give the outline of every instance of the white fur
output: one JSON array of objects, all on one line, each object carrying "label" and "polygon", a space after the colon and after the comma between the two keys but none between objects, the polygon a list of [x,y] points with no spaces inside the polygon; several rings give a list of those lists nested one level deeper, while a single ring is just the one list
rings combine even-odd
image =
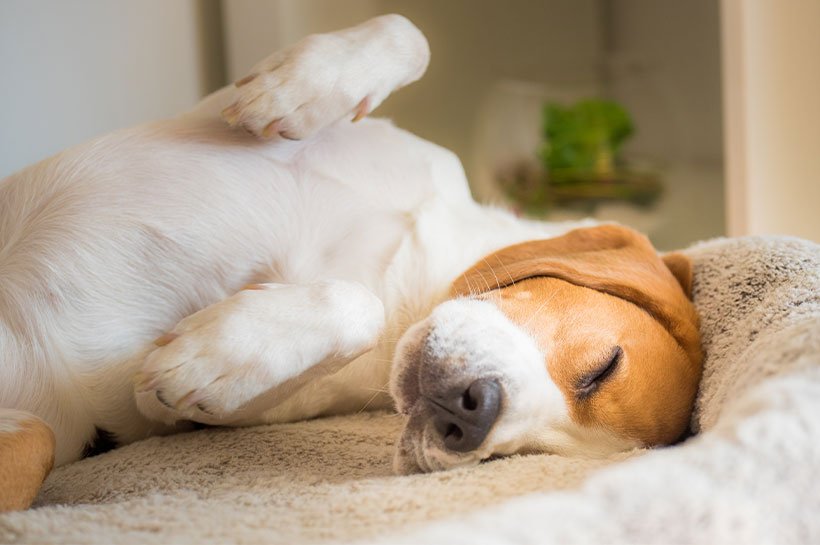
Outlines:
[{"label": "white fur", "polygon": [[302,139],[353,111],[361,102],[363,115],[375,108],[393,91],[420,78],[428,65],[429,53],[426,39],[409,21],[399,16],[388,15],[374,19],[355,27],[328,34],[311,35],[289,48],[275,53],[255,66],[250,76],[252,80],[240,88],[236,95],[237,110],[228,116],[230,123],[241,125],[254,134],[261,135],[268,124],[277,120],[277,133],[290,138]]},{"label": "white fur", "polygon": [[[381,302],[362,285],[343,281],[324,281],[305,285],[263,284],[252,290],[245,290],[195,313],[179,322],[171,332],[180,337],[153,352],[146,358],[140,374],[142,385],[137,384],[137,405],[142,413],[152,419],[172,424],[183,417],[209,424],[237,424],[281,403],[312,379],[334,373],[351,360],[374,347],[381,333],[384,322],[384,310]],[[158,392],[174,409],[162,404],[157,397]]]},{"label": "white fur", "polygon": [[12,434],[23,429],[22,423],[26,422],[30,422],[37,419],[29,413],[12,409],[0,408],[0,434]]},{"label": "white fur", "polygon": [[[333,35],[312,37],[259,63],[254,81],[214,93],[187,115],[110,134],[34,165],[0,182],[0,406],[32,412],[51,424],[57,439],[57,465],[77,459],[97,426],[114,434],[121,443],[181,428],[185,419],[227,424],[288,421],[392,405],[386,389],[397,338],[446,298],[448,286],[457,275],[488,252],[519,241],[558,235],[570,228],[524,221],[472,202],[460,163],[452,153],[380,121],[338,122],[357,113],[363,102],[371,110],[395,89],[421,76],[430,54],[422,34],[404,18],[387,15]],[[521,405],[541,403],[534,396],[545,395],[540,412],[565,424],[565,414],[547,381],[537,389],[521,389]],[[515,451],[526,431],[502,423],[480,454]],[[279,133],[303,141],[261,140],[225,124],[218,114],[225,108],[230,122],[259,136],[274,120]],[[515,381],[542,379],[542,374],[527,363]],[[160,349],[150,341],[171,330],[180,337]],[[525,338],[504,326],[531,360],[536,357]],[[237,292],[248,282],[267,283],[266,289]]]}]

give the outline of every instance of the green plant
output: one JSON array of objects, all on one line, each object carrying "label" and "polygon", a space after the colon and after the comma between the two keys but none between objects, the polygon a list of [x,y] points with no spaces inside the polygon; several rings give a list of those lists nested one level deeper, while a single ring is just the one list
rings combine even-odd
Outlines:
[{"label": "green plant", "polygon": [[586,99],[568,107],[553,103],[546,104],[543,109],[543,133],[545,140],[539,154],[552,183],[569,183],[580,180],[607,180],[613,178],[616,166],[621,162],[619,154],[621,146],[633,132],[633,123],[625,109],[615,102],[599,99]]},{"label": "green plant", "polygon": [[599,203],[616,201],[627,202],[642,206],[649,206],[661,195],[663,186],[657,173],[626,162],[621,155],[621,148],[634,131],[632,120],[626,110],[615,102],[599,99],[586,99],[569,106],[550,103],[544,105],[542,114],[544,142],[538,151],[541,167],[534,165],[532,159],[522,159],[508,166],[497,174],[500,183],[508,196],[522,211],[535,215],[543,215],[550,209],[558,207],[579,209],[592,214]]}]

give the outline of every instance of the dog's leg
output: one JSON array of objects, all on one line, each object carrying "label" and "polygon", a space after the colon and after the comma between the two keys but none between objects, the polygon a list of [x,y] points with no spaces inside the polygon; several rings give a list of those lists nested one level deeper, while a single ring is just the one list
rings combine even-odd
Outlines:
[{"label": "dog's leg", "polygon": [[55,437],[50,427],[42,420],[27,412],[0,408],[0,512],[26,509],[31,505],[41,485],[53,466],[55,457]]},{"label": "dog's leg", "polygon": [[281,137],[289,139],[304,139],[324,127],[346,117],[355,121],[371,112],[392,92],[420,78],[429,63],[429,49],[425,37],[410,21],[400,15],[384,15],[351,28],[327,34],[310,35],[290,47],[275,53],[257,64],[245,78],[205,99],[192,114],[201,118],[221,114],[230,125],[242,128],[259,137]]},{"label": "dog's leg", "polygon": [[307,285],[258,284],[252,285],[223,301],[205,308],[183,320],[170,333],[155,341],[160,346],[148,356],[136,380],[137,403],[141,412],[151,419],[167,423],[187,419],[208,424],[231,424],[245,421],[279,404],[309,381],[332,373],[374,346],[384,325],[384,310],[381,302],[360,284],[343,281],[326,281]]}]

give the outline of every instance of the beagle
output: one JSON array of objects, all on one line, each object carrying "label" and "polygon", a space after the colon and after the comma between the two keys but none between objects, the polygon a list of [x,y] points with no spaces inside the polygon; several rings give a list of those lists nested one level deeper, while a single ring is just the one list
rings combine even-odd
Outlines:
[{"label": "beagle", "polygon": [[617,225],[555,224],[525,220],[473,201],[459,160],[450,152],[380,120],[362,119],[394,90],[421,77],[430,55],[422,32],[401,16],[387,15],[336,33],[312,36],[262,61],[243,80],[204,99],[195,109],[176,118],[114,132],[40,162],[0,181],[0,509],[26,508],[51,467],[77,460],[108,438],[119,444],[191,428],[192,423],[237,426],[292,421],[369,409],[396,409],[408,417],[396,451],[397,472],[442,470],[509,454],[542,452],[599,456],[630,448],[673,443],[685,432],[702,369],[697,317],[690,299],[690,264],[682,254],[658,255],[644,236]]}]

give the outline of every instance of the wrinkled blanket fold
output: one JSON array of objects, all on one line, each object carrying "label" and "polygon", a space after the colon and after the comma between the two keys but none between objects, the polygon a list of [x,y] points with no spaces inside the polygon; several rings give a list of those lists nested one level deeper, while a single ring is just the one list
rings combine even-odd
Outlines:
[{"label": "wrinkled blanket fold", "polygon": [[393,476],[390,469],[393,445],[402,423],[397,415],[374,413],[244,429],[209,429],[175,436],[153,438],[60,468],[51,473],[32,511],[0,515],[0,543],[277,543],[344,542],[481,544],[486,543],[820,543],[820,245],[781,236],[709,240],[685,251],[695,262],[694,299],[702,318],[705,370],[692,425],[697,435],[676,447],[633,451],[602,460],[572,459],[548,455],[511,457],[468,468],[426,475]]}]

